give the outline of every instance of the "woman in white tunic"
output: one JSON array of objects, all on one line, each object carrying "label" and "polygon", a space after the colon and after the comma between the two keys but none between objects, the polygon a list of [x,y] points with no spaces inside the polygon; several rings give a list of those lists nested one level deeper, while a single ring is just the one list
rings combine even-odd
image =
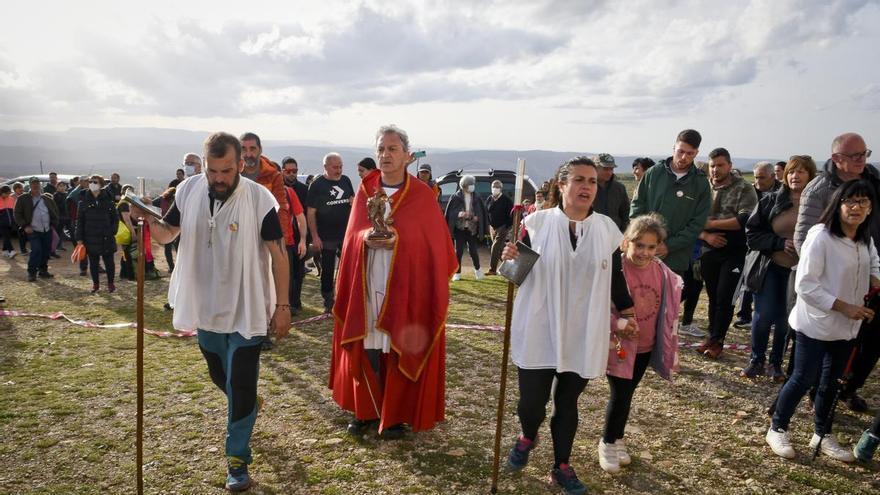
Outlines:
[{"label": "woman in white tunic", "polygon": [[[566,493],[579,494],[587,491],[569,464],[569,458],[578,423],[577,400],[590,379],[605,375],[609,342],[608,331],[612,298],[623,315],[633,316],[633,307],[620,266],[620,256],[613,256],[623,236],[611,218],[591,211],[597,189],[597,169],[593,161],[585,157],[577,157],[563,164],[557,172],[557,207],[534,212],[525,219],[526,241],[541,255],[519,290],[514,303],[511,330],[512,358],[518,369],[520,398],[517,409],[523,431],[508,455],[507,468],[513,471],[524,468],[537,439],[538,430],[545,417],[546,405],[553,390],[554,410],[550,425],[554,449],[554,465],[550,476]],[[514,244],[507,244],[502,255],[502,259],[515,259],[519,254]],[[637,331],[634,317],[629,319],[629,331]]]}]

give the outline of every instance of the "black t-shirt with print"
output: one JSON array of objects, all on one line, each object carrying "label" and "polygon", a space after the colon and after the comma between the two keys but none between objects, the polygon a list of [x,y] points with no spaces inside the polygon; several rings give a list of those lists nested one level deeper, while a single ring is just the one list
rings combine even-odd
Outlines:
[{"label": "black t-shirt with print", "polygon": [[[265,241],[273,241],[284,238],[279,217],[275,208],[271,208],[263,218],[260,231],[261,238]],[[164,222],[175,227],[180,227],[180,211],[174,202],[163,218]],[[211,202],[212,211],[214,207],[214,200],[209,193],[206,200]],[[218,207],[222,208],[223,204],[221,201]]]},{"label": "black t-shirt with print", "polygon": [[339,180],[329,180],[324,175],[317,178],[310,184],[307,200],[307,207],[315,209],[317,229],[319,235],[322,240],[333,241],[343,241],[351,207],[351,202],[354,195],[353,187],[348,176],[342,175]]}]

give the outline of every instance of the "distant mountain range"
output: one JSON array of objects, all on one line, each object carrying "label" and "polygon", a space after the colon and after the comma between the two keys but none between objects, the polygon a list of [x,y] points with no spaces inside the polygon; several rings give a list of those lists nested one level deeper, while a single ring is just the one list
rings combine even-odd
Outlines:
[{"label": "distant mountain range", "polygon": [[[40,173],[40,160],[45,174],[51,171],[73,174],[97,173],[105,175],[115,172],[121,173],[124,182],[132,181],[136,175],[158,180],[170,179],[181,165],[183,155],[189,151],[201,154],[202,142],[209,132],[154,128],[73,128],[63,132],[0,131],[0,176],[10,177]],[[528,175],[537,182],[548,179],[563,161],[576,155],[593,155],[603,150],[562,152],[541,150],[456,150],[427,148],[427,157],[421,161],[430,163],[435,177],[456,169],[514,169],[517,158],[525,158]],[[331,150],[342,154],[346,175],[356,176],[356,163],[365,156],[373,156],[373,150],[366,148],[337,146],[328,141],[285,141],[263,140],[264,155],[278,162],[285,156],[295,156],[300,166],[300,173],[311,174],[322,173],[322,157]],[[615,156],[620,173],[629,173],[635,156]],[[758,159],[734,158],[734,162],[744,169],[749,169]]]}]

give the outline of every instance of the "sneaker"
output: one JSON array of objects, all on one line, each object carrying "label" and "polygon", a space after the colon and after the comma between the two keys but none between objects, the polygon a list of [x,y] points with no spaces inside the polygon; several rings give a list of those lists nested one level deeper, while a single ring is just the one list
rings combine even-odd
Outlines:
[{"label": "sneaker", "polygon": [[723,344],[716,342],[712,342],[704,352],[703,354],[707,357],[711,359],[718,359],[723,351]]},{"label": "sneaker", "polygon": [[478,280],[478,281],[483,279],[484,278],[484,274],[480,271],[477,269],[475,269],[475,279]]},{"label": "sneaker", "polygon": [[752,321],[750,317],[740,316],[733,324],[734,327],[739,329],[750,328]]},{"label": "sneaker", "polygon": [[711,342],[707,339],[706,339],[696,348],[696,352],[700,354],[704,354],[711,344]]},{"label": "sneaker", "polygon": [[766,433],[765,439],[771,449],[775,454],[784,458],[791,459],[795,458],[795,452],[791,444],[789,433],[787,431],[780,429],[774,430],[771,426]]},{"label": "sneaker", "polygon": [[858,461],[867,462],[871,460],[880,442],[880,438],[865,430],[860,439],[853,449],[854,456]]},{"label": "sneaker", "polygon": [[47,271],[42,271],[37,275],[41,278],[49,279],[54,277],[55,276]]},{"label": "sneaker", "polygon": [[[842,447],[830,433],[821,438],[821,444],[820,451],[824,454],[836,460],[844,462],[852,462],[856,459],[851,451]],[[820,436],[814,433],[810,441],[809,446],[811,449],[815,449],[820,440]]]},{"label": "sneaker", "polygon": [[624,466],[631,464],[631,456],[628,454],[624,440],[622,438],[616,440],[614,444],[617,450],[619,465]]},{"label": "sneaker", "polygon": [[785,380],[785,375],[780,364],[770,363],[767,368],[767,375],[776,383],[783,383]]},{"label": "sneaker", "polygon": [[461,274],[459,273],[455,273],[452,278],[452,281],[460,281],[461,279]]},{"label": "sneaker", "polygon": [[377,424],[379,420],[361,420],[354,418],[347,426],[346,431],[349,435],[356,436],[362,436],[368,431],[370,427]]},{"label": "sneaker", "polygon": [[744,368],[740,373],[740,376],[746,378],[751,379],[755,379],[759,376],[764,375],[764,365],[755,361],[751,361],[748,367]]},{"label": "sneaker", "polygon": [[616,444],[606,444],[603,439],[600,439],[598,445],[598,454],[600,467],[605,471],[611,474],[615,474],[620,471],[620,467]]},{"label": "sneaker", "polygon": [[552,469],[550,477],[552,482],[554,482],[562,488],[562,493],[565,495],[581,495],[587,493],[587,488],[578,478],[573,468],[568,464],[559,464],[561,465],[557,468]]},{"label": "sneaker", "polygon": [[511,471],[518,471],[523,469],[528,464],[530,451],[534,449],[536,445],[536,441],[529,440],[520,435],[516,440],[508,455],[506,464],[506,468]]},{"label": "sneaker", "polygon": [[228,490],[232,492],[241,492],[250,488],[252,483],[248,473],[248,468],[246,463],[238,457],[231,456],[227,457],[228,472],[225,487]]},{"label": "sneaker", "polygon": [[680,326],[679,333],[683,335],[695,337],[705,337],[705,332],[700,329],[697,325],[693,324],[686,325]]},{"label": "sneaker", "polygon": [[397,440],[402,439],[405,435],[406,431],[406,427],[402,422],[384,429],[383,430],[380,435],[381,438],[387,440]]}]

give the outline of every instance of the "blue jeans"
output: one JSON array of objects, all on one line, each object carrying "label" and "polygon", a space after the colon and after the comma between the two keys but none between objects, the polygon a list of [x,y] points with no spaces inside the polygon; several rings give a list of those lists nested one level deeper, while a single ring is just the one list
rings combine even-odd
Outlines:
[{"label": "blue jeans", "polygon": [[35,274],[39,271],[43,273],[48,271],[48,262],[51,249],[51,243],[52,235],[51,230],[46,232],[40,232],[34,231],[26,237],[31,244],[31,249],[28,261],[28,273]]},{"label": "blue jeans", "polygon": [[790,420],[803,396],[809,388],[819,382],[814,404],[815,418],[815,431],[818,435],[831,433],[831,425],[827,420],[838,385],[838,380],[842,375],[854,344],[854,340],[823,341],[811,338],[800,332],[796,332],[796,345],[794,359],[794,368],[792,374],[779,393],[776,409],[772,419],[773,428],[788,429]]},{"label": "blue jeans", "polygon": [[752,362],[761,364],[765,362],[765,354],[767,349],[771,325],[775,325],[773,336],[773,346],[769,361],[772,364],[781,365],[786,343],[785,337],[788,329],[787,320],[788,314],[786,310],[788,277],[791,270],[770,262],[761,290],[754,295],[755,308],[751,331],[751,343],[752,347],[751,358]]},{"label": "blue jeans", "polygon": [[227,397],[228,412],[225,448],[226,456],[234,456],[249,464],[253,461],[250,446],[250,441],[258,411],[257,396],[257,386],[259,371],[259,359],[263,337],[254,337],[249,340],[238,333],[226,334],[207,331],[199,329],[198,334],[199,345],[208,366],[209,375],[214,383]]}]

